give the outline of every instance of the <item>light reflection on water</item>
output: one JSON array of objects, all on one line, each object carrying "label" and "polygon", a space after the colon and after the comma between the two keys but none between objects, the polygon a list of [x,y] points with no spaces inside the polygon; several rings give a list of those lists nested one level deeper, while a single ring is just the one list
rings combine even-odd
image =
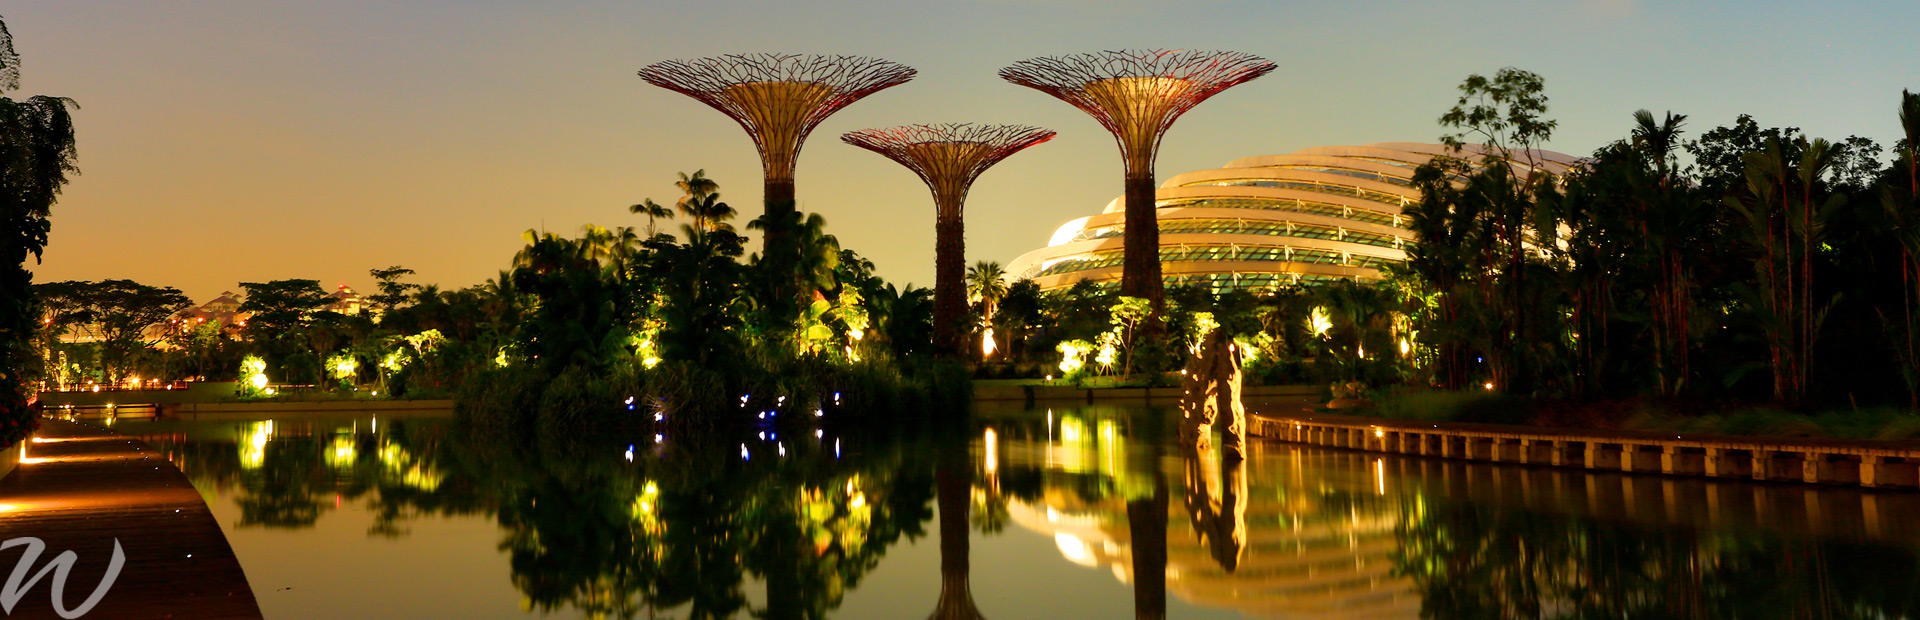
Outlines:
[{"label": "light reflection on water", "polygon": [[232,422],[122,422],[121,431],[145,437],[184,469],[222,520],[268,617],[644,617],[895,618],[903,616],[1014,618],[1108,617],[1259,618],[1915,617],[1920,589],[1920,498],[1916,494],[1474,464],[1256,442],[1244,463],[1173,444],[1165,412],[1138,407],[1084,406],[1026,411],[983,411],[967,432],[904,432],[896,436],[796,433],[803,441],[726,440],[704,449],[672,444],[652,449],[632,438],[526,445],[470,438],[445,419],[345,419]]}]

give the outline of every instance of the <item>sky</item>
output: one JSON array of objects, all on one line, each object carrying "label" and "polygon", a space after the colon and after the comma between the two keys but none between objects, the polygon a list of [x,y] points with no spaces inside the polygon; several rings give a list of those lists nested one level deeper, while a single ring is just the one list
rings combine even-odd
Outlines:
[{"label": "sky", "polygon": [[733,121],[685,96],[645,84],[635,72],[658,60],[765,51],[867,55],[913,65],[920,77],[849,106],[819,125],[802,152],[796,174],[799,208],[822,214],[842,245],[871,259],[890,282],[932,284],[934,210],[926,187],[904,167],[837,139],[851,130],[936,122],[1022,123],[1057,130],[1060,137],[1009,158],[979,178],[967,202],[967,259],[1006,262],[1039,246],[1066,220],[1097,213],[1122,190],[1121,162],[1112,138],[1088,116],[1054,98],[998,79],[999,68],[1030,57],[1123,48],[1226,49],[1276,60],[1277,71],[1213,97],[1178,120],[1157,159],[1160,179],[1242,158],[1321,146],[1393,141],[1433,142],[1465,76],[1512,66],[1543,75],[1558,130],[1547,148],[1580,155],[1628,134],[1635,109],[1686,113],[1691,136],[1751,113],[1763,127],[1792,126],[1831,140],[1859,134],[1889,145],[1899,130],[1895,108],[1901,89],[1920,90],[1920,2],[1633,1],[1288,2],[1099,0],[835,1],[762,0],[513,2],[501,0],[262,2],[255,0],[29,0],[0,6],[23,62],[23,87],[9,96],[52,94],[75,99],[80,171],[55,205],[50,245],[35,281],[125,279],[182,289],[199,302],[245,281],[304,278],[370,290],[369,269],[400,265],[419,271],[413,281],[454,288],[478,284],[506,269],[528,228],[573,235],[585,224],[645,227],[626,207],[647,198],[670,205],[677,173],[704,169],[745,220],[759,213],[761,169],[751,141]]}]

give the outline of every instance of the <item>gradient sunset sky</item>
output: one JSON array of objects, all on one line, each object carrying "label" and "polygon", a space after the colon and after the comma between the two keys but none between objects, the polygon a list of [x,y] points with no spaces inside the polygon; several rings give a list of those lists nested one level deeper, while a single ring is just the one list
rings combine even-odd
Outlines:
[{"label": "gradient sunset sky", "polygon": [[75,98],[81,171],[55,207],[52,240],[35,281],[118,278],[181,288],[198,302],[241,282],[300,277],[370,289],[367,269],[398,264],[420,271],[415,281],[455,288],[479,283],[506,267],[529,227],[573,235],[584,224],[645,226],[625,208],[647,197],[671,204],[676,172],[704,168],[746,220],[759,212],[761,170],[751,142],[733,121],[686,97],[643,83],[634,73],[655,61],[736,52],[846,53],[881,57],[917,67],[919,78],[850,106],[818,127],[802,154],[796,177],[801,208],[823,214],[842,244],[874,260],[888,280],[931,285],[933,212],[926,187],[902,166],[837,140],[847,130],[923,122],[1025,123],[1055,129],[1060,137],[1004,161],[975,184],[968,206],[968,260],[1009,260],[1040,245],[1067,219],[1096,213],[1121,190],[1120,160],[1112,140],[1091,118],[1059,101],[998,79],[997,69],[1030,56],[1124,48],[1230,49],[1277,60],[1276,72],[1216,96],[1177,122],[1158,161],[1160,179],[1244,157],[1325,145],[1435,140],[1462,78],[1512,65],[1544,75],[1559,131],[1549,148],[1579,155],[1627,134],[1637,108],[1689,114],[1689,137],[1750,113],[1764,126],[1796,126],[1830,140],[1859,134],[1889,145],[1898,130],[1896,104],[1901,88],[1920,90],[1920,2],[1273,2],[1094,0],[903,2],[751,1],[663,2],[35,0],[0,7],[24,62],[21,95],[50,94]]}]

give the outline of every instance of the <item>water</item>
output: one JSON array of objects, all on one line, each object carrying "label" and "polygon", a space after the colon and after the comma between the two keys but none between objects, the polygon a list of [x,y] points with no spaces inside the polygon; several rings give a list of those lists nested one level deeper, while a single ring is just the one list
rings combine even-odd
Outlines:
[{"label": "water", "polygon": [[1474,464],[1258,442],[1243,463],[1173,445],[1163,409],[1095,406],[1031,410],[982,410],[966,430],[743,438],[696,447],[668,439],[659,449],[612,439],[527,446],[470,438],[446,419],[347,417],[234,422],[118,422],[117,430],[145,438],[186,471],[222,523],[268,618],[807,617],[855,618],[1221,618],[1920,618],[1920,494]]}]

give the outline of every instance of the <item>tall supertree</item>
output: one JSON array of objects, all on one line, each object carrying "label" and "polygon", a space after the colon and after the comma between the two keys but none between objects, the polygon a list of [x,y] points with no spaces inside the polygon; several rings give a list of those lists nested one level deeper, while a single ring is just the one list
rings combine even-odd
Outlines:
[{"label": "tall supertree", "polygon": [[[731,117],[742,126],[756,143],[764,167],[766,220],[773,221],[795,209],[794,172],[797,157],[806,137],[818,124],[838,110],[874,92],[909,81],[917,74],[913,68],[889,61],[859,56],[776,54],[738,54],[660,62],[639,70],[639,76],[648,83],[689,96]],[[763,242],[769,250],[777,243],[778,230],[769,230]]]},{"label": "tall supertree", "polygon": [[936,259],[934,345],[940,356],[959,356],[963,350],[959,323],[966,310],[963,207],[969,188],[981,173],[1015,152],[1046,141],[1057,135],[1053,131],[1023,125],[936,124],[853,131],[842,136],[844,142],[877,152],[913,170],[932,190],[936,208]]},{"label": "tall supertree", "polygon": [[1162,136],[1180,115],[1216,93],[1271,72],[1277,65],[1257,56],[1236,52],[1177,50],[1124,50],[1026,59],[1000,70],[1002,79],[1048,93],[1090,114],[1116,137],[1125,165],[1125,220],[1122,295],[1150,299],[1157,314],[1164,308],[1164,286],[1161,276],[1155,194],[1154,163]]}]

